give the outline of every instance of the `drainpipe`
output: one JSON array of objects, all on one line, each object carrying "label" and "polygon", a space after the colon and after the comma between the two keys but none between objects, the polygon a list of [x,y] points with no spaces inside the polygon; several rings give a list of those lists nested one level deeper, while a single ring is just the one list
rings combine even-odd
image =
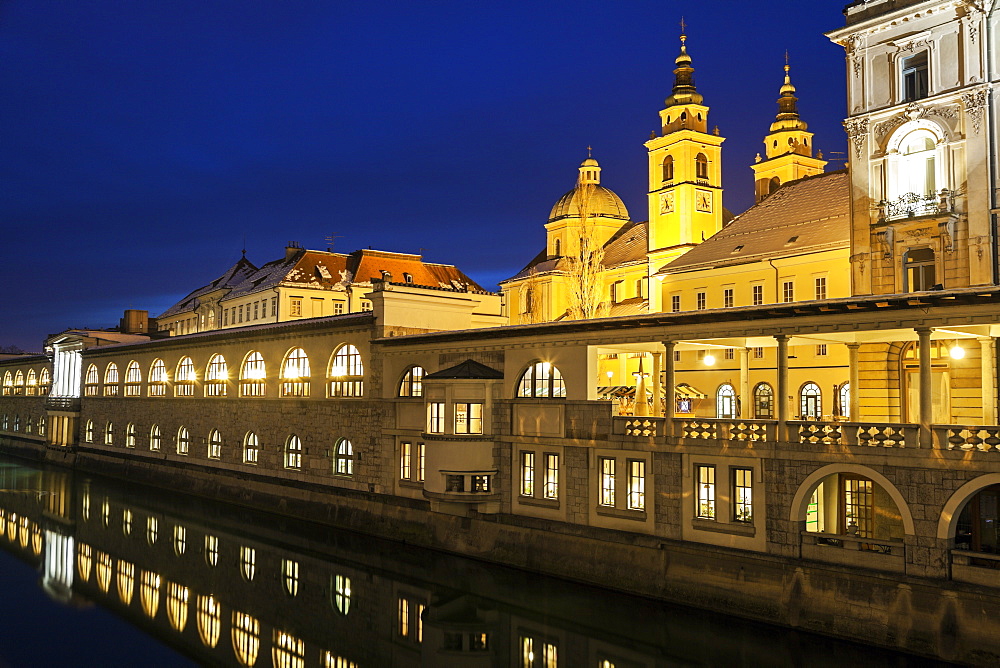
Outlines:
[{"label": "drainpipe", "polygon": [[277,299],[275,303],[276,307],[275,307],[273,315],[275,319],[275,322],[280,322],[279,314],[280,312],[280,293],[278,288],[272,288],[272,291],[276,294]]},{"label": "drainpipe", "polygon": [[[992,281],[995,286],[1000,282],[1000,259],[997,252],[998,229],[997,206],[997,190],[995,182],[996,168],[996,134],[993,119],[989,118],[993,108],[992,100],[993,96],[992,86],[987,91],[987,103],[984,114],[989,130],[989,146],[990,158],[987,163],[990,192],[991,212],[991,230],[990,246],[992,258]],[[992,54],[992,37],[989,29],[993,8],[986,16],[986,28],[983,32],[985,40],[985,53],[988,83],[993,81]]]},{"label": "drainpipe", "polygon": [[768,262],[774,271],[775,275],[774,292],[774,303],[776,304],[780,303],[779,282],[779,272],[777,268],[773,263],[772,259],[767,259]]}]

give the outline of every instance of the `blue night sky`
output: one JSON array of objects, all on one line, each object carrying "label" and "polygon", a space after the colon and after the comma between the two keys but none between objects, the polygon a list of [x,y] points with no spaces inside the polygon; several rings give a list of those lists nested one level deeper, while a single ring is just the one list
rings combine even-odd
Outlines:
[{"label": "blue night sky", "polygon": [[239,257],[245,234],[248,257],[258,265],[281,256],[287,240],[325,249],[325,236],[338,235],[336,251],[373,248],[423,254],[427,260],[456,264],[487,287],[517,272],[544,245],[544,223],[553,202],[572,185],[588,144],[603,167],[603,183],[621,195],[635,219],[645,220],[645,142],[669,93],[681,14],[685,16],[698,87],[724,137],[725,206],[737,214],[752,204],[752,161],[774,116],[787,48],[803,115],[828,159],[845,150],[844,52],[822,34],[843,25],[842,0],[585,1],[540,0],[391,2],[168,0],[119,1],[3,0],[0,6],[0,277],[5,304],[0,343],[38,351],[45,336],[69,327],[112,327],[125,308],[141,308],[157,315],[190,290],[217,277]]}]

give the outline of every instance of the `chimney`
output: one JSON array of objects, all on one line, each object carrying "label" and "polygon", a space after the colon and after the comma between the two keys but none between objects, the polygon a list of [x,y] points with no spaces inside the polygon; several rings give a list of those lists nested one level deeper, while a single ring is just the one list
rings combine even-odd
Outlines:
[{"label": "chimney", "polygon": [[149,322],[148,311],[144,310],[129,309],[124,311],[124,315],[120,320],[119,331],[123,333],[132,334],[144,334],[148,333],[149,327]]},{"label": "chimney", "polygon": [[291,259],[298,251],[302,250],[301,245],[297,242],[293,241],[289,241],[286,245],[285,250],[285,260],[287,261]]}]

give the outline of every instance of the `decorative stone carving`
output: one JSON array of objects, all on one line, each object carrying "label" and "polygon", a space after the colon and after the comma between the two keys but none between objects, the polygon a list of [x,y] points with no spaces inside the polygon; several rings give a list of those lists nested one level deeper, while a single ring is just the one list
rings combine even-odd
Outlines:
[{"label": "decorative stone carving", "polygon": [[888,226],[883,230],[875,233],[875,238],[876,244],[883,250],[883,257],[887,259],[892,258],[895,239],[895,230],[893,226]]},{"label": "decorative stone carving", "polygon": [[860,78],[863,69],[864,59],[862,51],[865,45],[865,35],[859,32],[849,36],[846,43],[847,51],[852,63],[852,67],[855,78]]},{"label": "decorative stone carving", "polygon": [[982,127],[985,109],[987,102],[987,91],[984,87],[980,89],[966,92],[962,94],[962,99],[967,117],[971,122],[974,133],[978,135],[981,131]]},{"label": "decorative stone carving", "polygon": [[850,256],[850,262],[854,264],[858,265],[858,269],[861,275],[864,276],[867,254],[863,253],[858,253]]},{"label": "decorative stone carving", "polygon": [[875,133],[876,141],[881,143],[885,137],[905,122],[934,116],[945,119],[953,120],[958,118],[958,106],[954,104],[948,104],[935,107],[927,107],[916,102],[911,102],[902,113],[875,125]]},{"label": "decorative stone carving", "polygon": [[854,145],[856,157],[861,158],[869,127],[869,121],[867,117],[861,118],[851,118],[844,121],[844,125],[849,137]]},{"label": "decorative stone carving", "polygon": [[939,229],[941,237],[941,243],[944,250],[948,252],[953,252],[956,247],[956,234],[957,218],[951,215],[948,219],[939,223]]}]

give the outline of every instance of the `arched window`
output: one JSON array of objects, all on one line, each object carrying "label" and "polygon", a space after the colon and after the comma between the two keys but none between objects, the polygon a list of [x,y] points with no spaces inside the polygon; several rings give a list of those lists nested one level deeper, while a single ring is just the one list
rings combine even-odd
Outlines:
[{"label": "arched window", "polygon": [[838,390],[839,408],[839,416],[847,419],[851,419],[850,410],[851,403],[850,394],[851,391],[849,383],[845,382],[839,386]]},{"label": "arched window", "polygon": [[117,396],[119,393],[119,373],[117,365],[113,362],[112,362],[107,365],[104,380],[104,396]]},{"label": "arched window", "polygon": [[88,420],[85,425],[84,436],[85,442],[91,443],[94,442],[94,424],[92,420]]},{"label": "arched window", "polygon": [[51,385],[51,376],[50,372],[47,368],[43,368],[39,374],[38,389],[38,396],[47,396],[49,393]]},{"label": "arched window", "polygon": [[754,419],[774,419],[774,395],[772,387],[767,383],[762,382],[757,384],[754,388],[753,392],[754,400]]},{"label": "arched window", "polygon": [[301,440],[297,436],[293,434],[286,441],[284,457],[284,468],[289,469],[297,470],[301,469],[303,449]]},{"label": "arched window", "polygon": [[918,128],[903,137],[899,144],[895,187],[891,193],[896,198],[908,195],[923,197],[935,195],[937,190],[936,177],[936,147],[937,139],[933,133],[923,128]]},{"label": "arched window", "polygon": [[776,177],[772,177],[768,183],[768,194],[772,194],[780,187],[781,183],[779,177],[775,176]]},{"label": "arched window", "polygon": [[299,585],[299,562],[287,559],[282,559],[282,566],[283,583],[286,594],[293,597],[297,596]]},{"label": "arched window", "polygon": [[348,440],[343,438],[336,443],[333,466],[334,474],[342,476],[352,476],[353,472],[354,456],[352,443]]},{"label": "arched window", "polygon": [[112,558],[106,553],[102,552],[98,552],[97,557],[97,563],[95,567],[95,573],[97,577],[97,582],[101,591],[106,593],[110,587],[113,565]]},{"label": "arched window", "polygon": [[154,546],[158,538],[158,518],[151,516],[147,518],[147,531],[146,535],[148,544]]},{"label": "arched window", "polygon": [[90,397],[98,396],[99,377],[99,373],[96,365],[92,364],[88,367],[85,377],[84,386],[84,392],[85,396]]},{"label": "arched window", "polygon": [[186,527],[179,525],[175,525],[173,535],[173,546],[176,557],[182,556],[186,550]]},{"label": "arched window", "polygon": [[104,445],[113,445],[113,441],[114,433],[113,424],[110,420],[106,424],[104,432]]},{"label": "arched window", "polygon": [[154,618],[158,610],[161,580],[159,575],[150,571],[141,571],[140,599],[143,611],[149,618]]},{"label": "arched window", "polygon": [[354,345],[344,344],[335,351],[331,359],[330,370],[330,397],[359,397],[364,395],[364,367],[360,352]]},{"label": "arched window", "polygon": [[214,459],[216,460],[221,459],[222,449],[222,436],[218,429],[213,429],[209,435],[208,444],[208,451],[207,455],[209,459]]},{"label": "arched window", "polygon": [[517,397],[548,398],[564,398],[566,394],[565,386],[562,375],[558,368],[548,362],[536,362],[527,368],[521,377],[518,386]]},{"label": "arched window", "polygon": [[800,402],[801,412],[800,419],[805,420],[819,420],[822,416],[822,395],[820,387],[812,381],[804,383],[800,390]]},{"label": "arched window", "polygon": [[190,447],[190,436],[188,430],[182,426],[177,430],[176,451],[180,455],[188,455]]},{"label": "arched window", "polygon": [[211,358],[206,371],[204,392],[206,397],[223,397],[227,396],[228,377],[228,367],[224,356],[220,354],[215,354]]},{"label": "arched window", "polygon": [[412,366],[405,373],[399,387],[398,397],[420,397],[423,395],[422,390],[422,381],[425,371],[423,367],[419,366]]},{"label": "arched window", "polygon": [[304,641],[278,629],[274,629],[272,643],[272,663],[275,668],[305,668],[305,645]]},{"label": "arched window", "polygon": [[175,375],[174,393],[176,397],[190,397],[194,396],[196,374],[193,361],[190,357],[186,356],[179,361]]},{"label": "arched window", "polygon": [[250,615],[233,610],[231,623],[232,633],[232,641],[235,655],[242,666],[254,666],[258,655],[260,644],[259,632],[260,628],[258,620]]},{"label": "arched window", "polygon": [[904,291],[924,291],[932,289],[935,284],[936,273],[935,268],[935,255],[933,250],[928,247],[908,250],[904,255],[903,261],[904,271]]},{"label": "arched window", "polygon": [[92,547],[83,543],[78,543],[77,550],[77,570],[82,581],[89,582],[92,565]]},{"label": "arched window", "polygon": [[243,457],[243,463],[255,465],[258,463],[259,451],[259,440],[257,435],[252,431],[247,433],[244,440]]},{"label": "arched window", "polygon": [[46,435],[46,431],[47,423],[46,416],[39,416],[37,423],[37,434],[43,437]]},{"label": "arched window", "polygon": [[141,396],[141,385],[142,379],[140,367],[136,361],[132,359],[127,366],[125,377],[125,396],[130,397],[137,397]]},{"label": "arched window", "polygon": [[708,159],[703,153],[699,153],[696,157],[696,178],[701,179],[709,179],[708,170]]},{"label": "arched window", "polygon": [[134,565],[119,559],[118,564],[117,587],[120,600],[126,606],[130,604],[132,598],[134,585]]},{"label": "arched window", "polygon": [[352,598],[351,578],[339,574],[331,577],[331,584],[332,602],[336,610],[341,614],[346,616],[349,612]]},{"label": "arched window", "polygon": [[204,538],[204,555],[206,563],[211,567],[217,566],[219,558],[219,537],[212,535],[206,535]]},{"label": "arched window", "polygon": [[717,392],[717,417],[725,419],[734,419],[737,415],[737,403],[735,390],[731,384],[726,383],[720,386]]},{"label": "arched window", "polygon": [[38,382],[37,379],[37,375],[34,369],[30,369],[27,374],[25,384],[25,394],[28,396],[35,396],[36,394]]},{"label": "arched window", "polygon": [[25,380],[23,372],[21,370],[17,370],[14,380],[14,395],[24,395],[24,390]]},{"label": "arched window", "polygon": [[126,448],[135,448],[136,444],[136,428],[134,423],[128,423],[126,427],[126,439],[125,444]]},{"label": "arched window", "polygon": [[20,427],[21,421],[20,415],[14,415],[13,422],[13,431],[18,432],[20,431]]},{"label": "arched window", "polygon": [[157,452],[161,450],[161,434],[159,426],[155,424],[150,428],[149,439],[149,450]]},{"label": "arched window", "polygon": [[248,581],[253,581],[255,575],[256,561],[256,549],[246,546],[241,546],[240,551],[240,564],[242,576]]},{"label": "arched window", "polygon": [[148,382],[148,396],[153,397],[161,397],[166,395],[167,375],[165,365],[162,359],[156,359],[152,364],[149,371]]},{"label": "arched window", "polygon": [[176,583],[169,583],[167,587],[167,616],[171,627],[178,632],[182,632],[186,626],[188,611],[189,589]]},{"label": "arched window", "polygon": [[[9,370],[4,374],[3,383],[3,396],[10,396],[13,392],[13,377]],[[96,367],[93,367],[95,375],[96,375]],[[89,370],[88,372],[88,379],[89,377]]]},{"label": "arched window", "polygon": [[241,384],[240,387],[241,396],[246,397],[263,397],[266,393],[266,371],[263,357],[258,351],[251,351],[244,360],[241,368],[240,377]]},{"label": "arched window", "polygon": [[216,646],[220,633],[221,607],[214,597],[210,595],[208,596],[199,596],[197,600],[197,625],[200,639],[206,647],[212,648]]},{"label": "arched window", "polygon": [[561,248],[561,239],[556,238],[554,244],[554,251],[553,255],[556,257],[562,257]]},{"label": "arched window", "polygon": [[308,397],[310,392],[310,379],[311,375],[309,359],[305,351],[301,348],[294,348],[288,352],[282,365],[281,376],[281,397]]},{"label": "arched window", "polygon": [[674,158],[668,155],[664,159],[662,165],[662,181],[667,182],[673,180],[674,176]]}]

